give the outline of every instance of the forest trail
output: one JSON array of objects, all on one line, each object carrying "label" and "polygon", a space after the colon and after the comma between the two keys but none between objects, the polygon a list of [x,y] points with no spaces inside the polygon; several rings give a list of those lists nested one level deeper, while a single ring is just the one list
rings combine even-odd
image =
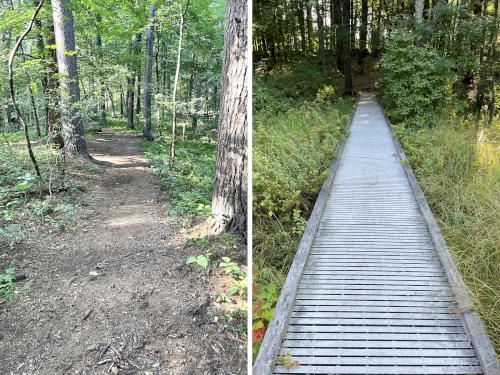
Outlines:
[{"label": "forest trail", "polygon": [[432,214],[423,199],[393,138],[383,111],[374,94],[361,94],[353,117],[349,136],[319,196],[277,304],[274,320],[270,324],[254,366],[254,373],[265,375],[281,374],[497,374],[498,365],[493,348],[478,317],[467,300],[466,287],[462,282],[435,224],[431,220]]},{"label": "forest trail", "polygon": [[159,182],[149,168],[138,144],[139,137],[115,134],[109,128],[87,143],[93,158],[106,162],[101,178],[91,190],[95,200],[95,214],[87,221],[82,221],[62,234],[38,242],[28,241],[15,251],[26,261],[23,269],[28,275],[31,290],[0,306],[1,331],[0,374],[67,374],[236,374],[244,365],[243,343],[227,331],[219,334],[217,325],[211,323],[215,312],[209,298],[213,286],[196,279],[185,266],[186,257],[194,250],[181,245],[182,238],[176,232],[173,220],[167,217],[161,203]]}]

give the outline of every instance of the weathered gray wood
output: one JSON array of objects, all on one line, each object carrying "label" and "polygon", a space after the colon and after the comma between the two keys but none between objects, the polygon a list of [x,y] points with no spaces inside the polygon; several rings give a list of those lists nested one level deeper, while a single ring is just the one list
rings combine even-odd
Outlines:
[{"label": "weathered gray wood", "polygon": [[[300,278],[308,257],[315,234],[318,228],[329,193],[332,186],[337,169],[340,162],[345,142],[341,141],[337,146],[336,155],[329,169],[329,176],[323,185],[316,201],[310,218],[298,249],[293,261],[276,305],[274,316],[269,325],[253,367],[253,374],[258,374],[267,375],[271,374],[276,359],[280,349],[280,347],[291,312]],[[350,118],[348,126],[350,128],[355,112],[355,108]]]},{"label": "weathered gray wood", "polygon": [[420,366],[349,366],[337,366],[333,365],[327,366],[318,366],[311,365],[307,366],[292,367],[288,369],[283,366],[276,366],[276,375],[289,374],[346,374],[350,375],[361,374],[365,375],[368,374],[420,375],[424,374],[428,375],[453,374],[462,374],[466,375],[477,374],[481,372],[481,368],[478,366],[432,366],[428,367]]},{"label": "weathered gray wood", "polygon": [[[428,219],[432,214],[423,207],[421,191],[415,189],[407,163],[402,163],[401,149],[397,147],[381,108],[372,95],[362,95],[352,120],[351,133],[346,142],[334,176],[322,187],[321,208],[313,212],[310,221],[314,227],[305,235],[283,292],[278,303],[274,320],[267,332],[254,369],[254,375],[279,374],[496,374],[496,368],[483,327],[477,315],[470,310],[470,301],[462,297],[466,290],[461,278],[449,270],[453,263],[442,239],[438,237]],[[279,354],[283,356],[291,355],[292,367],[281,366],[285,360],[275,361]]]}]

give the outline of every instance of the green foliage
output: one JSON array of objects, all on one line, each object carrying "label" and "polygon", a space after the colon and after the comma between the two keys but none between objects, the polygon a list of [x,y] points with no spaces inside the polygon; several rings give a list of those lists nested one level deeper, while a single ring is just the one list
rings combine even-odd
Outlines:
[{"label": "green foliage", "polygon": [[290,65],[282,66],[280,69],[276,68],[270,73],[254,75],[253,90],[253,109],[256,115],[261,114],[273,115],[286,112],[290,109],[306,101],[313,101],[318,99],[318,102],[335,101],[338,97],[336,88],[340,85],[340,78],[335,72],[329,72],[325,74],[312,64],[317,64],[317,60],[297,62]]},{"label": "green foliage", "polygon": [[75,220],[75,206],[59,198],[53,199],[60,189],[71,192],[79,189],[69,177],[69,173],[63,174],[60,169],[61,157],[59,151],[49,145],[39,144],[34,147],[42,173],[42,180],[38,179],[33,172],[31,162],[27,151],[23,145],[14,145],[0,144],[0,240],[11,242],[21,239],[29,228],[35,223],[44,224],[49,224],[63,232],[65,226],[64,222]]},{"label": "green foliage", "polygon": [[223,268],[224,269],[226,274],[231,274],[237,276],[243,275],[242,274],[242,272],[240,268],[237,263],[233,261],[228,257],[222,257],[222,262],[220,262],[219,267]]},{"label": "green foliage", "polygon": [[187,266],[188,265],[196,263],[198,265],[204,269],[206,269],[208,266],[209,262],[209,258],[205,255],[199,255],[197,256],[189,256],[186,261]]},{"label": "green foliage", "polygon": [[315,66],[304,62],[261,75],[257,74],[254,80],[253,175],[253,299],[253,355],[257,353],[266,328],[274,313],[274,308],[289,267],[306,226],[314,202],[325,179],[338,142],[347,135],[347,122],[352,107],[350,99],[342,98],[337,95],[339,84],[336,79],[327,76]]},{"label": "green foliage", "polygon": [[[146,151],[146,155],[151,162],[155,172],[159,174],[166,187],[168,198],[165,203],[171,214],[182,214],[192,219],[196,217],[208,217],[211,212],[211,198],[215,169],[216,144],[209,138],[200,132],[193,138],[188,134],[189,139],[184,141],[177,141],[177,157],[175,165],[169,164],[169,152],[170,142],[161,140],[153,142],[143,142]],[[190,225],[192,220],[188,220],[185,225]]]},{"label": "green foliage", "polygon": [[500,127],[498,123],[491,128],[479,128],[475,120],[467,120],[451,116],[443,117],[434,129],[415,130],[398,127],[397,133],[432,210],[461,273],[472,294],[472,298],[498,352],[500,348],[500,318],[497,305],[500,298],[500,290],[494,286],[500,285],[500,233],[498,229],[500,224]]},{"label": "green foliage", "polygon": [[440,55],[436,49],[429,45],[415,46],[416,35],[408,31],[398,29],[393,31],[387,45],[382,61],[383,98],[389,115],[394,122],[404,122],[407,126],[418,128],[426,126],[434,126],[440,110],[448,105],[453,95],[451,89],[452,77],[451,70],[452,64],[450,60]]},{"label": "green foliage", "polygon": [[17,267],[16,264],[12,264],[12,265],[5,269],[0,275],[0,294],[4,299],[9,300],[13,298],[16,292],[15,279],[15,271]]}]

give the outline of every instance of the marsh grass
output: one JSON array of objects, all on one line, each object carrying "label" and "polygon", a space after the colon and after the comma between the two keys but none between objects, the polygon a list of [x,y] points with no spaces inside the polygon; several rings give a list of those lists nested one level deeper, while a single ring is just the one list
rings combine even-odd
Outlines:
[{"label": "marsh grass", "polygon": [[435,128],[412,131],[399,127],[397,132],[426,197],[437,220],[447,244],[468,287],[475,307],[481,317],[498,352],[500,352],[500,123],[496,122],[493,126],[487,128],[481,127],[472,120],[461,120],[456,118],[441,121]]}]

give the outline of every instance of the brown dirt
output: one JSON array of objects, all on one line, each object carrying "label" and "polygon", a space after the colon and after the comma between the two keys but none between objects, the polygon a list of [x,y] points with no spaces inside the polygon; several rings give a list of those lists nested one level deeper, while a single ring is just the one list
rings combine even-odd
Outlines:
[{"label": "brown dirt", "polygon": [[59,374],[246,374],[245,339],[224,325],[213,321],[225,313],[213,299],[219,288],[227,286],[220,277],[201,277],[184,265],[187,256],[197,252],[184,245],[172,218],[167,217],[161,203],[161,189],[140,151],[137,137],[117,134],[107,131],[88,143],[92,156],[108,163],[98,179],[91,180],[95,203],[95,214],[87,221],[81,220],[61,234],[36,240],[27,240],[12,249],[4,251],[4,264],[16,260],[23,264],[22,271],[27,273],[29,290],[0,305],[0,374],[54,375]]}]

